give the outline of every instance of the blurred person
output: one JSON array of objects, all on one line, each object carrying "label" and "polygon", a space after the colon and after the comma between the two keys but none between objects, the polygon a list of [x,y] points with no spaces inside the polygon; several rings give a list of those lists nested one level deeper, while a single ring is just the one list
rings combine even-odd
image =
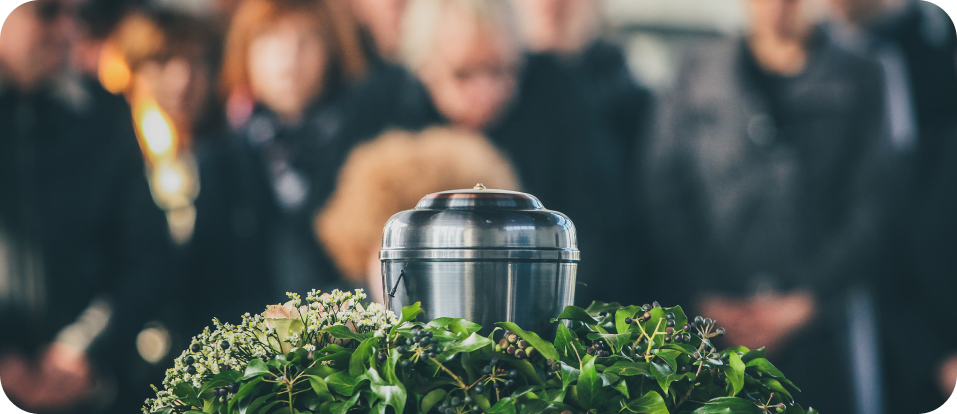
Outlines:
[{"label": "blurred person", "polygon": [[312,216],[324,203],[333,189],[338,170],[351,145],[340,137],[344,103],[352,84],[363,76],[366,67],[355,28],[334,0],[245,0],[239,5],[227,34],[222,79],[225,95],[245,95],[255,104],[249,119],[232,132],[222,147],[200,155],[201,192],[197,200],[196,247],[196,258],[218,283],[239,279],[263,287],[254,294],[243,298],[251,301],[258,295],[269,301],[284,297],[287,291],[303,294],[312,289],[345,288],[336,269],[311,230]]},{"label": "blurred person", "polygon": [[[93,82],[69,73],[67,62],[76,27],[74,2],[43,0],[23,4],[8,17],[0,32],[0,145],[0,228],[4,261],[0,265],[0,371],[5,394],[17,405],[31,412],[97,412],[115,409],[128,412],[137,409],[142,402],[124,406],[123,394],[138,385],[128,383],[127,363],[136,357],[135,338],[156,304],[165,299],[164,283],[168,278],[169,244],[163,229],[163,218],[151,200],[126,103],[103,90]],[[113,404],[119,393],[121,403]]]},{"label": "blurred person", "polygon": [[382,242],[382,232],[388,219],[396,213],[414,208],[420,199],[428,194],[442,191],[471,188],[480,182],[493,189],[518,190],[519,186],[514,170],[504,155],[485,138],[473,132],[439,127],[433,127],[418,133],[390,131],[371,141],[360,145],[353,150],[344,165],[335,190],[328,203],[316,216],[315,226],[319,239],[331,254],[340,270],[355,284],[368,287],[369,297],[383,304],[381,265],[378,255]]},{"label": "blurred person", "polygon": [[557,54],[561,60],[582,82],[583,89],[596,103],[609,130],[614,136],[617,146],[616,150],[623,158],[623,163],[629,163],[635,159],[636,144],[648,130],[652,106],[651,92],[636,82],[627,65],[625,54],[621,47],[601,37],[602,19],[600,15],[602,3],[592,0],[513,0],[519,15],[529,49],[536,52]]},{"label": "blurred person", "polygon": [[755,348],[765,346],[781,369],[803,389],[800,400],[824,412],[877,413],[880,409],[879,373],[871,356],[877,351],[870,276],[877,269],[883,214],[880,191],[886,155],[880,69],[876,64],[843,51],[808,20],[804,0],[746,0],[751,23],[748,35],[701,44],[683,64],[675,89],[663,105],[656,133],[644,158],[643,197],[648,202],[657,255],[672,273],[661,276],[679,280],[685,288],[672,295],[692,311],[716,319],[727,331],[727,343]]},{"label": "blurred person", "polygon": [[[415,131],[431,126],[445,125],[484,134],[511,159],[526,190],[540,199],[546,207],[566,213],[576,223],[583,260],[579,268],[579,278],[589,286],[579,290],[578,300],[586,304],[599,296],[611,301],[616,294],[626,298],[629,282],[624,273],[635,271],[624,254],[630,240],[625,234],[630,222],[625,219],[619,181],[620,165],[594,108],[590,106],[574,77],[552,56],[525,53],[520,31],[509,0],[411,0],[406,9],[399,54],[405,67],[376,71],[358,90],[342,133],[349,139],[369,139],[392,127]],[[615,284],[615,289],[602,289]]]},{"label": "blurred person", "polygon": [[401,22],[408,0],[344,0],[349,6],[361,29],[363,44],[367,57],[373,64],[386,63],[397,63],[401,33]]},{"label": "blurred person", "polygon": [[[935,205],[942,201],[939,185],[949,179],[945,177],[953,158],[948,159],[957,129],[957,35],[953,22],[938,6],[923,1],[899,0],[831,0],[834,21],[829,26],[831,36],[850,51],[879,60],[884,71],[884,90],[893,156],[889,161],[894,169],[893,191],[888,191],[888,202],[892,210],[889,225],[892,232],[886,249],[891,260],[883,275],[883,302],[906,297],[922,300],[935,297],[941,286],[950,283],[956,269],[942,265],[952,253],[938,246],[951,246],[946,234],[957,230],[953,225],[941,232],[941,224],[952,223],[949,217],[952,213]],[[930,338],[927,351],[935,356],[914,361],[902,355],[888,354],[888,387],[909,391],[890,395],[890,411],[895,412],[926,412],[938,408],[951,393],[940,394],[934,386],[940,370],[946,370],[945,355],[957,352],[954,335],[938,332]],[[927,301],[934,310],[926,321],[928,327],[949,323],[952,314],[945,305]],[[888,348],[903,347],[903,339],[889,331],[886,339]],[[904,316],[887,309],[881,320],[904,322]],[[930,218],[926,216],[930,211],[936,214]],[[937,240],[928,239],[933,234]]]}]

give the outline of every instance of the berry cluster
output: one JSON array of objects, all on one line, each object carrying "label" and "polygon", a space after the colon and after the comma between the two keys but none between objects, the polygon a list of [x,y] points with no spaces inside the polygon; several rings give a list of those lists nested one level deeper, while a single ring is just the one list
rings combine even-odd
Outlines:
[{"label": "berry cluster", "polygon": [[587,354],[596,356],[597,357],[611,357],[611,352],[607,345],[600,341],[595,341],[592,345],[585,350]]},{"label": "berry cluster", "polygon": [[[425,331],[420,326],[416,326],[412,329],[413,337],[405,339],[404,344],[396,347],[396,349],[403,357],[399,362],[399,367],[406,368],[419,361],[429,358],[436,358],[441,350],[437,340],[434,339],[434,333],[430,331]],[[387,360],[387,356],[384,352],[377,355],[377,359],[381,362]],[[411,354],[406,357],[410,352]]]},{"label": "berry cluster", "polygon": [[496,358],[492,358],[489,364],[483,367],[481,373],[487,376],[487,380],[481,381],[473,387],[474,391],[480,394],[485,391],[483,384],[489,384],[497,390],[502,391],[514,388],[516,381],[519,377],[519,372],[513,369],[507,370],[503,368],[497,367],[499,360]]},{"label": "berry cluster", "polygon": [[555,377],[559,373],[561,372],[561,365],[552,359],[547,359],[546,362],[545,374],[547,379],[551,379]]},{"label": "berry cluster", "polygon": [[214,388],[212,392],[216,398],[222,398],[222,402],[224,402],[230,397],[236,394],[239,388],[239,384],[235,382],[231,382],[225,387],[218,388]]},{"label": "berry cluster", "polygon": [[464,397],[453,396],[450,392],[438,409],[439,413],[444,414],[472,413],[477,414],[481,413],[482,409],[479,405],[474,403],[473,399],[467,395],[462,396]]},{"label": "berry cluster", "polygon": [[503,337],[495,347],[495,352],[498,352],[508,354],[520,359],[531,358],[537,355],[537,350],[526,341],[520,338],[516,333],[506,332]]}]

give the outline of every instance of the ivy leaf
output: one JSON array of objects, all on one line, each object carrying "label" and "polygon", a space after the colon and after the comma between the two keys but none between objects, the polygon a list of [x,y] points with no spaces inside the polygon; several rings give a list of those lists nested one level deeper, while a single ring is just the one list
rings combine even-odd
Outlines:
[{"label": "ivy leaf", "polygon": [[790,381],[785,378],[783,373],[766,359],[764,358],[756,358],[746,363],[746,368],[751,368],[758,372],[772,377],[787,384],[800,392],[801,390]]},{"label": "ivy leaf", "polygon": [[360,342],[370,338],[375,334],[371,333],[357,333],[353,331],[346,326],[342,325],[335,325],[323,329],[319,332],[328,333],[337,339],[348,339]]},{"label": "ivy leaf", "polygon": [[648,363],[644,362],[617,361],[615,364],[605,369],[606,374],[610,372],[620,376],[635,376],[640,375],[651,376]]},{"label": "ivy leaf", "polygon": [[440,318],[437,318],[429,322],[426,327],[431,327],[443,329],[458,333],[455,328],[459,329],[463,332],[465,332],[466,336],[481,330],[482,326],[471,321],[461,318],[451,318],[444,317]]},{"label": "ivy leaf", "polygon": [[629,393],[628,386],[625,380],[615,382],[612,386],[612,388],[620,392],[626,399],[630,398]]},{"label": "ivy leaf", "polygon": [[561,363],[562,380],[563,384],[563,389],[567,389],[571,384],[579,379],[581,372],[580,370],[569,365],[564,363]]},{"label": "ivy leaf", "polygon": [[569,359],[573,359],[577,361],[580,356],[585,354],[585,349],[580,343],[576,341],[577,336],[574,332],[570,330],[563,323],[558,325],[556,337],[554,344],[560,354],[561,355]]},{"label": "ivy leaf", "polygon": [[390,337],[394,336],[397,331],[404,323],[412,321],[420,314],[424,313],[424,310],[421,309],[421,302],[417,302],[413,304],[402,308],[400,321],[394,325],[390,331],[389,335]]},{"label": "ivy leaf", "polygon": [[703,406],[695,410],[692,414],[765,414],[763,410],[753,403],[744,399],[735,397],[719,397],[709,401]]},{"label": "ivy leaf", "polygon": [[656,380],[666,397],[669,393],[670,384],[675,380],[675,370],[668,365],[657,362],[652,362],[650,371],[652,375]]},{"label": "ivy leaf", "polygon": [[353,353],[349,362],[349,374],[355,377],[362,375],[373,363],[374,353],[374,347],[379,342],[378,338],[370,338],[363,341]]},{"label": "ivy leaf", "polygon": [[381,378],[375,368],[371,367],[363,376],[370,380],[370,388],[373,394],[390,406],[394,408],[396,413],[402,413],[404,408],[407,396],[405,388],[401,382],[396,381],[394,383]]},{"label": "ivy leaf", "polygon": [[493,344],[493,341],[485,337],[473,332],[472,334],[460,342],[454,344],[441,353],[439,355],[436,359],[441,362],[445,362],[451,359],[456,355],[462,352],[472,352]]},{"label": "ivy leaf", "polygon": [[754,350],[747,351],[741,358],[743,362],[747,363],[755,359],[760,358],[765,358],[765,348],[764,347]]},{"label": "ivy leaf", "polygon": [[330,410],[332,414],[344,414],[356,404],[361,393],[356,393],[349,400],[342,402],[335,403],[331,405]]},{"label": "ivy leaf", "polygon": [[601,400],[600,393],[601,395],[602,382],[597,373],[595,366],[595,362],[596,358],[589,356],[585,360],[578,381],[577,389],[578,399],[586,410],[590,410],[600,405]]},{"label": "ivy leaf", "polygon": [[566,306],[560,315],[556,318],[551,319],[552,324],[560,320],[572,320],[581,322],[587,325],[596,325],[599,321],[593,318],[586,310],[576,306]]},{"label": "ivy leaf", "polygon": [[522,404],[519,408],[519,414],[541,414],[545,412],[550,406],[549,402],[539,399],[535,399]]},{"label": "ivy leaf", "polygon": [[255,399],[248,404],[240,404],[239,409],[239,414],[253,414],[257,413],[261,406],[269,399],[276,396],[272,394],[267,394]]},{"label": "ivy leaf", "polygon": [[596,315],[594,314],[612,312],[616,311],[622,307],[621,303],[615,302],[608,303],[602,302],[594,301],[585,309],[588,314]]},{"label": "ivy leaf", "polygon": [[358,384],[357,379],[349,375],[348,371],[341,371],[331,375],[326,378],[326,384],[331,391],[343,396],[352,396],[355,388]]},{"label": "ivy leaf", "polygon": [[493,406],[486,410],[486,414],[516,414],[515,401],[512,397],[507,397],[500,400]]},{"label": "ivy leaf", "polygon": [[667,407],[661,395],[654,391],[650,391],[641,397],[635,400],[629,402],[625,405],[625,409],[637,414],[669,414]]},{"label": "ivy leaf", "polygon": [[322,402],[333,400],[334,398],[331,393],[326,382],[323,378],[313,375],[307,375],[307,378],[313,390]]},{"label": "ivy leaf", "polygon": [[654,355],[664,361],[665,361],[670,368],[672,372],[677,371],[677,364],[676,360],[680,353],[679,351],[673,350],[660,350]]},{"label": "ivy leaf", "polygon": [[[269,373],[269,369],[267,365],[262,360],[258,359],[253,359],[248,364],[243,376],[241,380],[246,380],[264,375]],[[179,397],[185,397],[184,395]]]},{"label": "ivy leaf", "polygon": [[446,390],[440,389],[435,389],[430,392],[423,397],[421,404],[421,413],[428,413],[431,408],[436,404],[443,400],[447,394]]},{"label": "ivy leaf", "polygon": [[523,330],[516,324],[509,322],[498,322],[497,325],[517,335],[526,341],[537,350],[543,356],[548,359],[559,360],[560,357],[554,346],[549,342],[542,339],[534,332],[527,332]]},{"label": "ivy leaf", "polygon": [[759,381],[766,387],[771,390],[777,393],[782,394],[788,397],[789,401],[793,402],[793,398],[789,391],[777,380],[772,378],[761,378]]},{"label": "ivy leaf", "polygon": [[243,400],[246,396],[251,394],[255,394],[254,392],[263,381],[262,377],[255,377],[250,382],[243,384],[232,398],[230,398],[227,409],[227,412],[232,412],[234,404]]},{"label": "ivy leaf", "polygon": [[640,306],[628,306],[628,307],[620,309],[615,313],[615,321],[616,331],[620,334],[626,333],[633,329],[638,332],[637,327],[633,327],[632,325],[625,323],[625,319],[638,317],[642,314]]},{"label": "ivy leaf", "polygon": [[731,353],[729,356],[729,365],[720,367],[728,378],[729,382],[732,386],[732,396],[737,395],[742,389],[744,385],[744,377],[745,365],[736,353]]}]

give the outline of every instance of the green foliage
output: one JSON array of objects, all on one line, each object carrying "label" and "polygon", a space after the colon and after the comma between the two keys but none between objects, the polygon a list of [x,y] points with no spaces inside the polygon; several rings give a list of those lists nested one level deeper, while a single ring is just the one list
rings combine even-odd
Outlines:
[{"label": "green foliage", "polygon": [[[423,323],[415,320],[423,312],[418,303],[405,309],[394,324],[359,333],[338,324],[318,331],[339,342],[326,342],[324,348],[293,348],[286,353],[279,347],[251,358],[245,366],[228,369],[163,390],[177,403],[150,411],[165,414],[195,413],[240,414],[388,414],[411,413],[461,414],[624,413],[643,414],[806,413],[792,398],[800,391],[765,358],[763,349],[733,348],[718,352],[711,344],[711,339],[719,335],[714,322],[702,319],[690,320],[679,306],[671,308],[594,303],[587,309],[569,306],[553,322],[557,323],[554,342],[509,322],[501,322],[490,337],[480,335],[481,326],[463,319],[441,318]],[[497,340],[509,346],[502,333],[516,334],[525,345],[539,351],[530,357],[507,353]],[[225,396],[224,387],[235,387]]]}]

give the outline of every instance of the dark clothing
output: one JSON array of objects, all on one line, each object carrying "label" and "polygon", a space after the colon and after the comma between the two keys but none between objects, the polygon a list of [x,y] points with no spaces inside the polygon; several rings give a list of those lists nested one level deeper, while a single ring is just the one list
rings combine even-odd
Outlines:
[{"label": "dark clothing", "polygon": [[[68,88],[52,89],[26,95],[12,88],[0,88],[0,228],[5,232],[10,256],[8,279],[13,280],[13,292],[0,292],[0,332],[0,351],[14,349],[31,354],[39,352],[99,298],[113,310],[107,326],[87,351],[100,372],[120,371],[121,383],[126,360],[135,355],[135,337],[171,288],[170,245],[165,219],[151,198],[128,107],[121,97],[112,96],[91,81]],[[18,285],[34,287],[17,290]]]},{"label": "dark clothing", "polygon": [[619,46],[602,40],[597,40],[584,50],[582,54],[568,62],[570,70],[578,77],[586,94],[593,100],[616,146],[615,151],[622,156],[622,165],[627,165],[635,159],[634,155],[640,142],[645,136],[650,126],[653,101],[650,91],[637,83],[629,70],[624,53]]},{"label": "dark clothing", "polygon": [[779,351],[782,357],[775,362],[803,391],[799,401],[825,412],[852,412],[847,370],[835,369],[847,361],[824,349],[848,341],[840,330],[847,288],[864,280],[875,261],[882,215],[878,189],[882,175],[884,144],[880,71],[876,65],[838,49],[822,36],[811,38],[806,66],[800,74],[784,77],[762,70],[743,40],[722,40],[701,45],[682,67],[675,92],[666,101],[645,159],[643,198],[648,203],[650,224],[665,277],[681,281],[680,295],[670,299],[691,305],[703,294],[747,295],[759,290],[807,289],[815,293],[817,314],[823,316],[791,340],[793,346]]},{"label": "dark clothing", "polygon": [[[588,287],[578,287],[577,301],[586,304],[593,299],[626,300],[631,292],[625,259],[625,230],[629,224],[623,217],[624,209],[618,180],[620,166],[594,109],[588,105],[574,79],[553,57],[534,55],[527,58],[514,101],[497,123],[483,132],[513,163],[525,191],[538,197],[546,208],[566,213],[576,225],[582,257],[578,280],[587,283]],[[390,128],[416,130],[449,123],[434,106],[425,87],[407,71],[393,66],[378,69],[360,90],[345,127],[346,137],[358,140],[371,139]]]},{"label": "dark clothing", "polygon": [[[315,236],[313,218],[331,193],[348,147],[339,137],[341,114],[339,100],[309,108],[303,122],[294,126],[282,125],[274,114],[264,107],[257,108],[247,126],[233,133],[223,142],[213,141],[197,150],[202,190],[195,203],[197,211],[196,229],[188,250],[186,264],[189,273],[202,283],[202,295],[214,294],[222,299],[208,302],[199,313],[205,325],[214,316],[231,321],[245,312],[257,312],[264,304],[286,301],[285,291],[304,294],[312,289],[348,288]],[[250,290],[249,285],[262,288]]]}]

